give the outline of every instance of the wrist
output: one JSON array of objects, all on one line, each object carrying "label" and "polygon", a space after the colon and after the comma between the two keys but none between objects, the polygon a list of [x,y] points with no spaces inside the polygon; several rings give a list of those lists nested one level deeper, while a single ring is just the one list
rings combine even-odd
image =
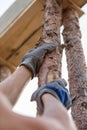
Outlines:
[{"label": "wrist", "polygon": [[20,68],[23,73],[29,78],[32,78],[32,72],[24,65],[22,65],[17,68]]}]

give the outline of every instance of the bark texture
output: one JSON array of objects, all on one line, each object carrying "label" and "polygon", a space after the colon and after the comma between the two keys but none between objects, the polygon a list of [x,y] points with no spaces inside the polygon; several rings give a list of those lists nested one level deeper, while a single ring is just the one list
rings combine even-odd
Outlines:
[{"label": "bark texture", "polygon": [[49,43],[49,44],[53,42],[53,43],[57,43],[58,45],[59,46],[55,49],[57,50],[51,53],[46,55],[44,62],[40,69],[39,74],[39,86],[41,86],[50,81],[51,80],[56,79],[60,77],[61,77],[61,61],[62,51],[60,43],[60,33],[61,17],[61,13],[62,7],[61,5],[62,1],[62,0],[61,1],[61,2],[59,2],[56,0],[46,0],[45,14],[44,21],[43,34],[39,41],[38,40],[38,45],[44,44],[45,43]]},{"label": "bark texture", "polygon": [[76,13],[75,9],[67,8],[68,9],[64,10],[63,21],[64,28],[63,33],[64,41],[66,45],[66,51],[67,61],[69,80],[70,92],[73,98],[72,115],[75,121],[78,128],[78,130],[87,130],[87,73],[85,59],[83,52],[83,51],[81,43],[81,34],[79,24],[77,11]]}]

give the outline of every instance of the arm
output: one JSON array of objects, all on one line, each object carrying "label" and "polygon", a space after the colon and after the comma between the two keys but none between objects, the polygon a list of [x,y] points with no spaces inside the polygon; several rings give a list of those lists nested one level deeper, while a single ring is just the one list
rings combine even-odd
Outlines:
[{"label": "arm", "polygon": [[14,105],[20,94],[22,90],[23,89],[26,82],[35,76],[36,76],[43,61],[45,56],[48,52],[52,52],[55,48],[56,50],[56,47],[57,45],[53,43],[47,43],[49,44],[44,44],[41,46],[32,50],[25,54],[23,58],[22,57],[22,62],[20,64],[19,68],[17,69],[16,70],[12,75],[2,82],[0,84],[0,91],[5,94],[5,95],[11,103],[13,105]]},{"label": "arm", "polygon": [[[68,115],[61,104],[52,96],[48,94],[45,94],[42,99],[44,103],[46,111],[45,109],[44,113],[45,114],[36,118],[33,118],[20,115],[15,113],[11,111],[9,104],[9,102],[6,97],[2,94],[0,92],[0,130],[63,130],[61,129],[65,130],[69,129],[70,130],[76,130],[76,129],[73,122],[72,121],[61,119],[64,117],[62,116],[61,118],[61,112],[66,116],[63,118],[69,119],[67,118],[65,117],[67,116],[68,118]],[[55,101],[53,103],[56,105],[52,105],[52,99],[53,100]],[[68,124],[69,125],[64,125],[66,124],[63,122],[67,122]],[[59,117],[57,120],[57,116],[59,115]],[[47,103],[47,107],[46,109],[46,105]],[[71,127],[70,125],[71,123],[72,125]],[[53,106],[57,105],[56,106],[56,107]],[[50,106],[51,104],[51,108]],[[59,110],[58,108],[59,106]],[[53,112],[54,110],[55,112]],[[56,118],[54,117],[56,116]],[[56,115],[55,114],[56,112]]]},{"label": "arm", "polygon": [[20,115],[17,114],[11,111],[11,108],[9,102],[5,96],[1,93],[0,94],[0,130],[46,130],[42,128],[44,128],[43,122],[39,119],[28,117]]},{"label": "arm", "polygon": [[5,95],[11,103],[13,105],[14,105],[20,94],[20,93],[23,89],[27,81],[30,80],[32,76],[31,77],[32,74],[31,73],[26,67],[22,66],[18,68],[17,68],[15,72],[5,80],[0,83],[0,90],[4,95],[5,93]]}]

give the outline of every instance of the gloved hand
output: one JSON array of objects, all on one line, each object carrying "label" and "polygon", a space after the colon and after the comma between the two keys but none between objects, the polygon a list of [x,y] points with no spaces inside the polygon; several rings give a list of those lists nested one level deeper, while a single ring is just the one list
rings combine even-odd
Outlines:
[{"label": "gloved hand", "polygon": [[72,104],[71,97],[69,94],[68,89],[64,87],[67,85],[67,84],[65,80],[63,79],[55,79],[55,80],[40,87],[33,93],[31,97],[31,101],[36,101],[37,105],[37,109],[40,115],[42,115],[42,114],[44,111],[44,105],[42,100],[42,96],[47,93],[51,94],[53,96],[58,100],[68,109],[70,108]]},{"label": "gloved hand", "polygon": [[42,63],[46,54],[50,52],[51,52],[56,49],[57,45],[56,43],[47,43],[45,44],[44,44],[26,53],[22,59],[22,61],[20,65],[23,65],[27,67],[32,73],[32,79],[35,75],[36,77],[36,73],[37,74]]}]

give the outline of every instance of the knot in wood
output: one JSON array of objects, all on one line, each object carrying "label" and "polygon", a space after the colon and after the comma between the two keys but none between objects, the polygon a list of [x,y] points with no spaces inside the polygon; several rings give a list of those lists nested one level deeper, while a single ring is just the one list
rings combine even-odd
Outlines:
[{"label": "knot in wood", "polygon": [[87,109],[87,102],[83,102],[81,105],[83,106],[81,107],[85,107],[83,108]]}]

